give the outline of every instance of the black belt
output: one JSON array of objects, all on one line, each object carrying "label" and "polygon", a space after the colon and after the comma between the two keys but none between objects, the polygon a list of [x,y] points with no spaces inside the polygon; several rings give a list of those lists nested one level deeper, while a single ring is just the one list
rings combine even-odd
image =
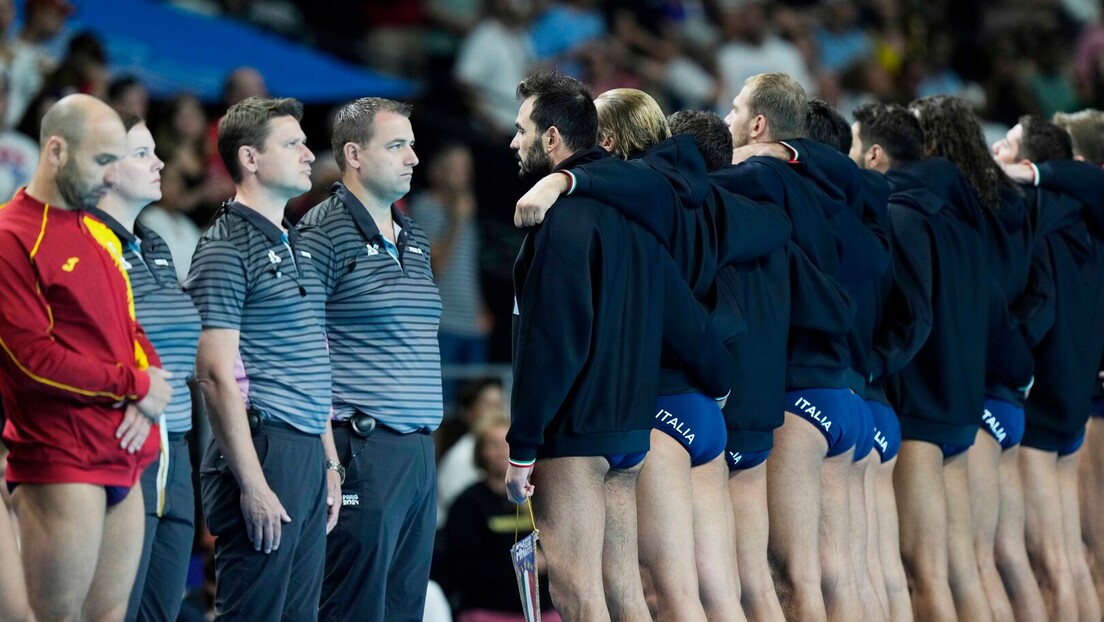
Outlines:
[{"label": "black belt", "polygon": [[178,442],[184,439],[189,432],[171,432],[171,431],[167,433],[168,440],[171,442]]}]

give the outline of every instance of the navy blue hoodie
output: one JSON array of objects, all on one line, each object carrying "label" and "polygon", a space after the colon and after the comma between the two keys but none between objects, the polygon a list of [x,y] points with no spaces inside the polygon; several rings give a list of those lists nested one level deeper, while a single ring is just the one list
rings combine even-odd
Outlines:
[{"label": "navy blue hoodie", "polygon": [[[889,208],[892,230],[895,294],[907,300],[913,317],[888,321],[877,339],[872,364],[876,374],[890,374],[885,389],[900,418],[903,439],[969,447],[974,442],[984,402],[990,331],[1005,328],[997,318],[1007,312],[1002,292],[991,282],[986,233],[980,206],[958,169],[946,159],[932,158],[889,171],[886,176],[892,187]],[[1026,384],[1032,374],[1030,356],[1010,350],[1000,377]]]},{"label": "navy blue hoodie", "polygon": [[[652,232],[666,246],[697,299],[714,318],[715,325],[724,342],[732,342],[747,324],[738,306],[718,304],[716,274],[721,265],[759,258],[784,244],[789,234],[789,222],[777,207],[752,202],[714,187],[706,174],[704,161],[690,135],[679,135],[655,145],[635,160],[625,161],[612,158],[573,167],[576,184],[573,195],[596,197],[619,210]],[[676,359],[664,355],[661,373],[660,395],[668,395],[700,390]]]},{"label": "navy blue hoodie", "polygon": [[[1036,382],[1025,405],[1026,417],[1024,445],[1047,451],[1056,451],[1069,445],[1083,430],[1088,417],[1093,393],[1098,383],[1097,373],[1104,350],[1104,247],[1104,171],[1090,164],[1072,161],[1053,161],[1040,164],[1039,188],[1028,192],[1032,216],[1044,234],[1035,251],[1035,258],[1048,264],[1052,280],[1054,303],[1053,324],[1035,348]],[[1081,216],[1071,225],[1067,218],[1071,213]]]},{"label": "navy blue hoodie", "polygon": [[824,289],[835,290],[840,267],[839,247],[830,220],[839,209],[847,209],[840,201],[823,201],[823,194],[797,173],[790,164],[774,158],[756,156],[736,166],[723,167],[710,175],[717,185],[751,199],[780,206],[792,222],[791,240],[806,261],[794,267],[799,278],[791,280],[790,292],[794,310],[807,319],[809,314],[820,315],[823,321],[805,322],[791,321],[788,335],[785,388],[789,390],[805,388],[847,388],[850,357],[847,336],[854,320],[855,308],[851,297],[841,290],[806,305],[805,299],[809,294],[800,288],[811,283]]},{"label": "navy blue hoodie", "polygon": [[[513,366],[512,423],[507,437],[513,462],[527,462],[536,458],[622,454],[648,450],[657,389],[661,349],[678,358],[706,394],[719,397],[728,393],[731,375],[729,358],[704,310],[695,300],[669,256],[654,237],[609,206],[591,198],[561,197],[559,208],[550,211],[544,223],[528,232],[514,267],[516,305]],[[561,168],[609,157],[605,151],[596,147],[577,153],[560,164]]]}]

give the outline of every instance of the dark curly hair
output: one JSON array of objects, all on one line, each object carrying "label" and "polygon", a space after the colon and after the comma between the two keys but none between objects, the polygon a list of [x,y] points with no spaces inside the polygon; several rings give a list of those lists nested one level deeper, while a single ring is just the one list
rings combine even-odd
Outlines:
[{"label": "dark curly hair", "polygon": [[993,158],[985,141],[979,121],[967,103],[960,98],[947,95],[937,95],[919,98],[910,104],[909,108],[917,117],[924,132],[926,155],[946,158],[956,165],[969,182],[980,203],[990,210],[997,211],[1001,210],[1000,187],[1003,183],[1015,187]]}]

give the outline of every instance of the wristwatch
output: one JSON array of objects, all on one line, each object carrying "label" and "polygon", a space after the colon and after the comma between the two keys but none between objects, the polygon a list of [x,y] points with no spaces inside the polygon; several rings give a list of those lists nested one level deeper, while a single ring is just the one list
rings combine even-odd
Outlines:
[{"label": "wristwatch", "polygon": [[338,473],[339,477],[339,483],[343,484],[346,477],[346,468],[339,462],[331,460],[326,460],[324,464],[327,470],[332,470]]}]

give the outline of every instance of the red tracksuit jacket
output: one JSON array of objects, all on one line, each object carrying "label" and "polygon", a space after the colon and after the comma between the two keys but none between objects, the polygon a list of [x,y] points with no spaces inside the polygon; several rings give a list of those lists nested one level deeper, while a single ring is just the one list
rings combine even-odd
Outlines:
[{"label": "red tracksuit jacket", "polygon": [[2,439],[10,451],[7,480],[13,483],[84,483],[115,486],[134,486],[144,468],[158,455],[159,435],[155,425],[141,450],[131,455],[121,448],[114,432],[122,421],[124,402],[141,400],[149,390],[150,380],[145,368],[161,363],[135,318],[131,288],[122,264],[121,243],[105,225],[85,212],[47,206],[20,190],[11,201],[0,207],[0,391],[7,420]]}]

